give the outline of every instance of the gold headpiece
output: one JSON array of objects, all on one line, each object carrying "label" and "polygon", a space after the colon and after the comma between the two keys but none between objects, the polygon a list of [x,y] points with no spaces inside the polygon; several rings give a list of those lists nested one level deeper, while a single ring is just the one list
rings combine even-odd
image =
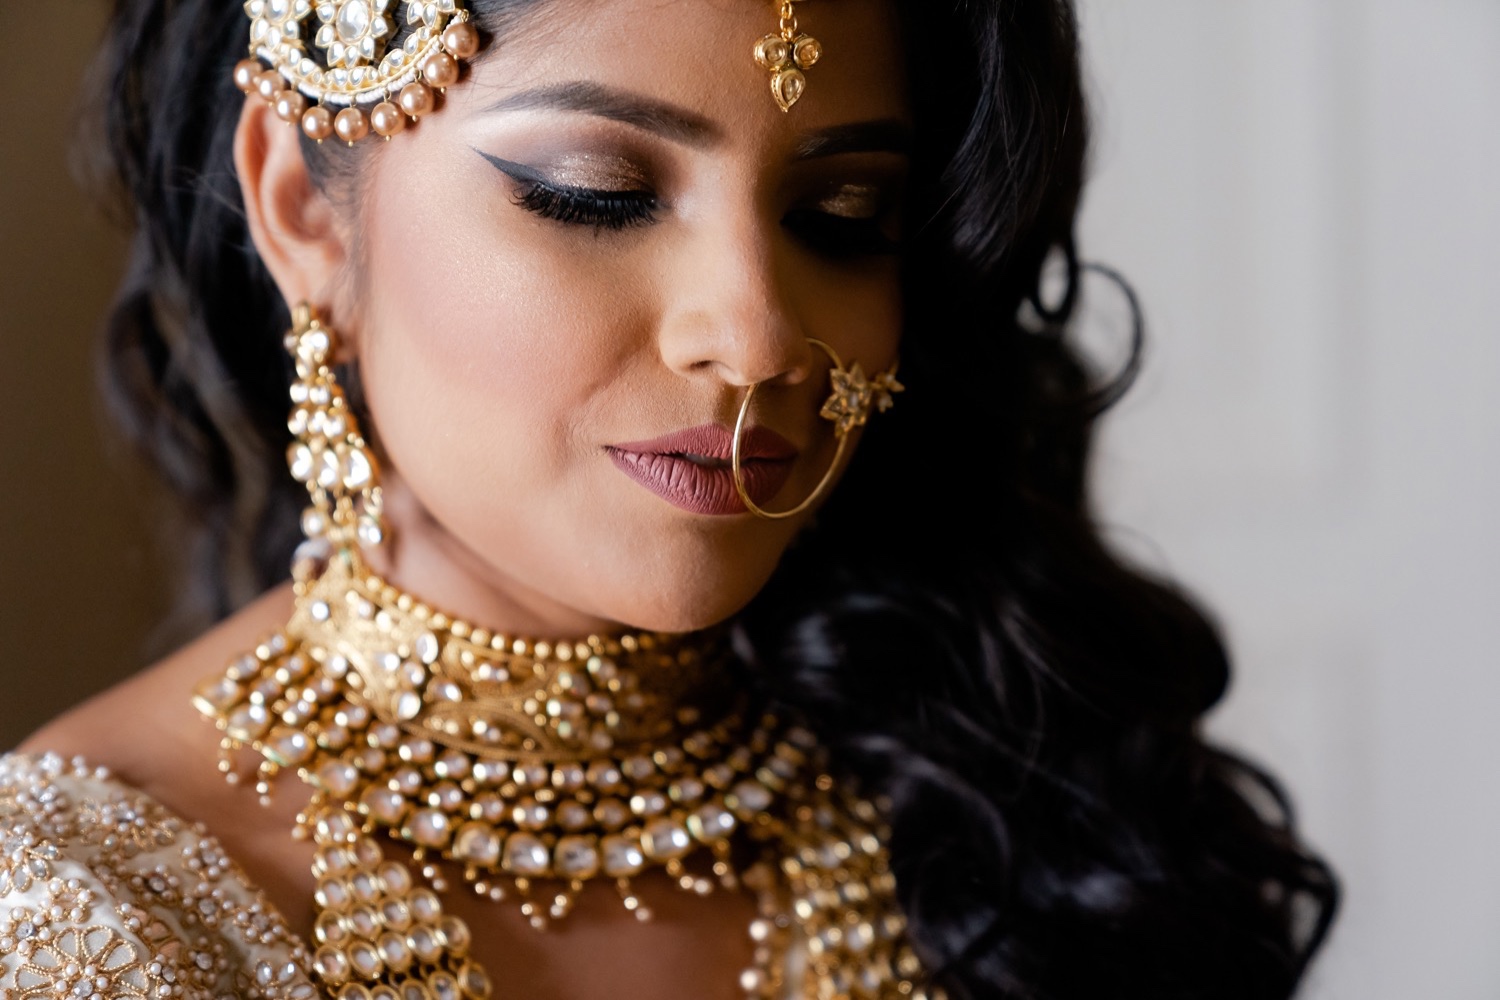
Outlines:
[{"label": "gold headpiece", "polygon": [[799,99],[806,87],[806,79],[803,71],[811,67],[822,55],[822,45],[817,39],[799,32],[793,4],[802,0],[776,0],[779,13],[779,29],[762,37],[755,45],[753,51],[754,57],[761,66],[771,71],[770,87],[773,97],[784,113]]},{"label": "gold headpiece", "polygon": [[[391,44],[401,29],[388,9],[393,0],[247,0],[243,7],[250,20],[249,57],[236,64],[233,78],[242,91],[266,99],[285,122],[299,123],[307,136],[320,141],[333,135],[350,144],[372,133],[389,137],[434,108],[434,89],[441,91],[459,80],[459,60],[472,57],[479,47],[479,36],[459,0],[398,0],[404,9],[405,36],[399,44]],[[311,46],[322,51],[321,62],[310,53],[304,31],[314,27]]]},{"label": "gold headpiece", "polygon": [[[459,80],[459,60],[471,58],[479,48],[480,38],[460,0],[394,0],[404,6],[405,36],[399,45],[391,44],[400,29],[388,10],[393,0],[246,0],[243,7],[249,19],[249,56],[236,64],[232,74],[237,86],[248,95],[260,95],[287,123],[299,123],[304,132],[318,142],[335,135],[350,145],[372,133],[389,138],[435,108],[434,89],[440,92]],[[777,0],[779,29],[762,37],[752,49],[756,61],[771,72],[770,90],[781,111],[787,112],[806,90],[805,72],[823,55],[821,42],[799,31],[793,4],[802,0]],[[322,51],[321,61],[309,51],[304,28],[315,27],[311,46]]]}]

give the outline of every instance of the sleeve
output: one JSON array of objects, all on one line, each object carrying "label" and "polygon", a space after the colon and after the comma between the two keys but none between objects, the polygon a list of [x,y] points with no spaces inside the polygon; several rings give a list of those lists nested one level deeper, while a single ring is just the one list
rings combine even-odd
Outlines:
[{"label": "sleeve", "polygon": [[64,997],[130,1000],[163,997],[208,998],[231,996],[273,1000],[312,1000],[318,995],[307,974],[307,954],[261,895],[249,885],[206,832],[178,818],[150,798],[110,777],[108,772],[50,755],[36,758],[8,755],[0,759],[0,996],[17,1000]]}]

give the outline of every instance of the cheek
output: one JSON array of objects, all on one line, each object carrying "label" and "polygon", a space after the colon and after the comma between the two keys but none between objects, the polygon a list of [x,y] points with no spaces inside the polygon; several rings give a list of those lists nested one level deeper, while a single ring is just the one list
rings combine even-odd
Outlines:
[{"label": "cheek", "polygon": [[[382,440],[405,473],[414,462],[437,473],[460,467],[492,489],[501,477],[562,475],[565,457],[587,437],[580,425],[600,392],[628,361],[630,311],[595,278],[576,266],[497,190],[460,202],[433,195],[415,196],[402,191],[397,212],[369,213],[364,256],[367,299],[363,361],[372,411],[380,417]],[[473,176],[430,184],[431,191],[472,189]],[[376,205],[389,191],[372,190]]]},{"label": "cheek", "polygon": [[491,213],[467,215],[439,206],[414,208],[399,224],[371,226],[367,250],[368,278],[377,307],[370,314],[372,353],[397,353],[420,370],[433,370],[456,394],[495,397],[503,386],[505,399],[515,399],[513,392],[555,382],[564,369],[561,351],[545,349],[548,343],[569,337],[568,321],[580,325],[578,310],[563,311],[545,290],[556,282],[545,257],[506,250],[500,223]]},{"label": "cheek", "polygon": [[[903,307],[898,269],[890,267],[855,281],[830,282],[804,298],[804,310],[809,319],[805,325],[809,335],[822,340],[834,348],[847,369],[857,363],[869,377],[887,370],[897,361],[903,320]],[[829,388],[825,379],[821,384],[825,390]]]}]

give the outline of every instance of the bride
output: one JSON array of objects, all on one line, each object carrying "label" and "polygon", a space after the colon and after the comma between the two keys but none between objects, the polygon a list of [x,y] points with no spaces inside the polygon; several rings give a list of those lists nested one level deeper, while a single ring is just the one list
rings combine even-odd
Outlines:
[{"label": "bride", "polygon": [[[170,537],[181,558],[183,615],[214,625],[174,655],[51,723],[0,762],[0,983],[7,996],[369,998],[1289,997],[1327,931],[1338,896],[1332,872],[1302,844],[1274,779],[1202,738],[1198,721],[1229,680],[1223,644],[1189,596],[1124,564],[1100,542],[1084,486],[1090,430],[1129,379],[1096,385],[1064,336],[1082,274],[1072,240],[1087,139],[1073,11],[1061,0],[913,3],[882,0],[248,0],[121,0],[101,57],[98,147],[135,212],[134,258],[107,328],[116,418],[182,503]],[[1066,277],[1059,295],[1041,293],[1043,265],[1057,260]]]}]

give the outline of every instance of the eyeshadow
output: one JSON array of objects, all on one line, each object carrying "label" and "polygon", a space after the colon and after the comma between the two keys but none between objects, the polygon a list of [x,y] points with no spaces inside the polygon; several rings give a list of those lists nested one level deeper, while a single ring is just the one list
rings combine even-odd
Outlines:
[{"label": "eyeshadow", "polygon": [[840,187],[830,195],[819,200],[817,204],[819,208],[834,215],[851,218],[869,218],[878,214],[881,206],[880,188],[874,185],[858,184],[848,184]]},{"label": "eyeshadow", "polygon": [[650,187],[646,171],[635,161],[619,155],[582,152],[566,154],[555,158],[544,159],[540,167],[549,182],[560,186],[610,190],[640,190]]}]

